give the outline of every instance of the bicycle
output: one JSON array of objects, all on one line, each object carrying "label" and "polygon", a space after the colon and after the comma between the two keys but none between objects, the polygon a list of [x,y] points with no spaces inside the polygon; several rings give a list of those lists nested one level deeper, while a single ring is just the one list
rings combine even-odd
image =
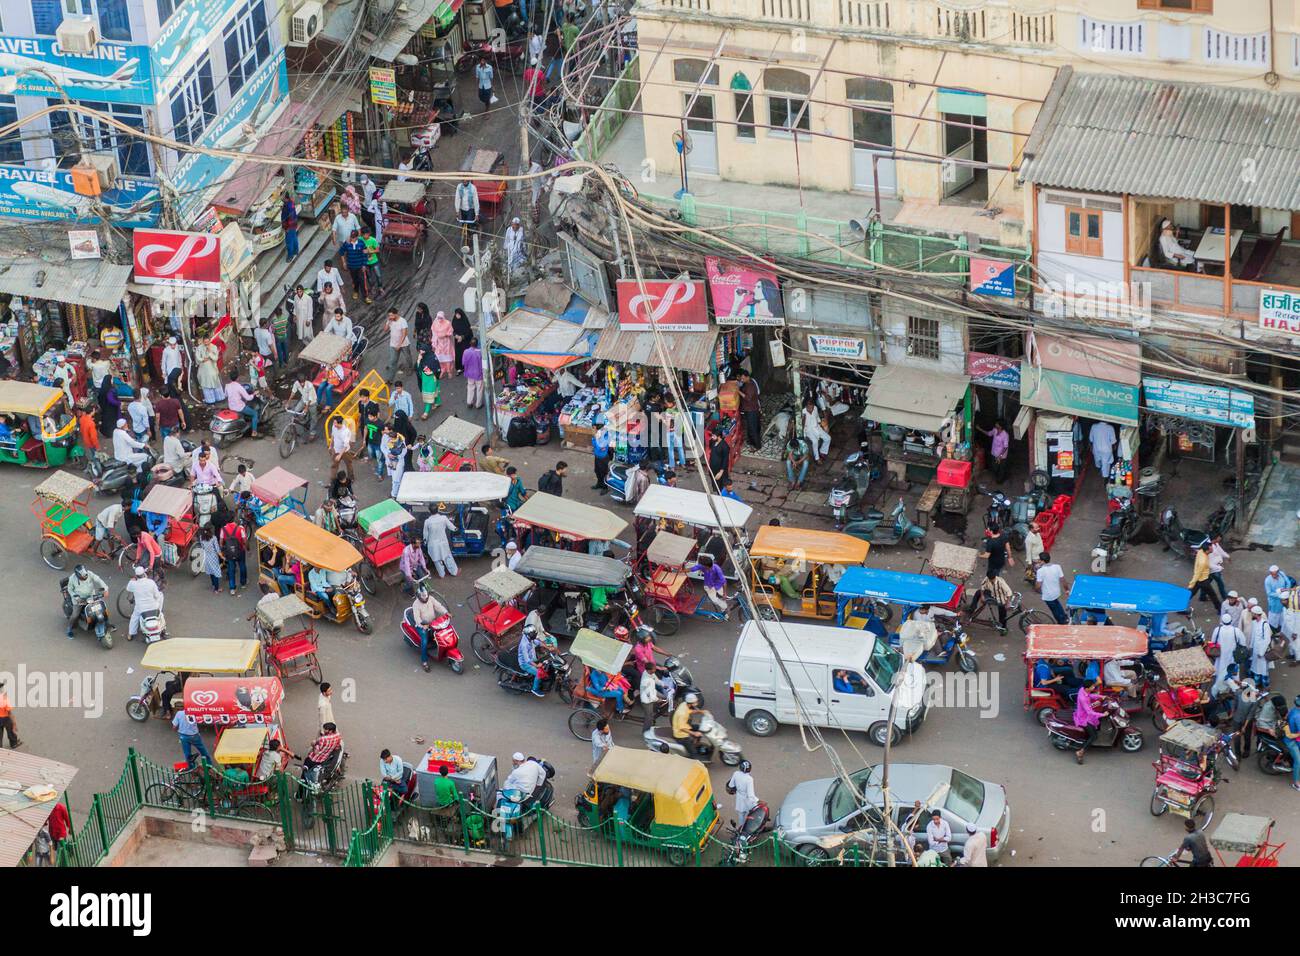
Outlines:
[{"label": "bicycle", "polygon": [[[1051,623],[1050,615],[1037,609],[1023,607],[1022,592],[1013,592],[1013,599],[1006,609],[1008,629],[1014,620],[1025,635],[1033,624],[1046,624]],[[992,602],[981,596],[977,606],[967,619],[968,624],[982,623],[995,628],[1000,626],[994,611]]]},{"label": "bicycle", "polygon": [[1143,858],[1139,864],[1140,868],[1181,867],[1189,867],[1192,865],[1190,861],[1184,861],[1176,855],[1181,851],[1175,851],[1165,856],[1158,856],[1154,855]]},{"label": "bicycle", "polygon": [[317,436],[315,428],[315,423],[309,420],[309,415],[306,409],[299,406],[285,409],[289,419],[282,430],[279,439],[279,453],[282,460],[290,457],[297,446],[300,439],[310,442],[314,442]]},{"label": "bicycle", "polygon": [[146,788],[144,796],[144,804],[177,809],[184,809],[206,805],[206,794],[203,777],[206,765],[201,759],[198,763],[176,770],[171,780],[155,782]]}]

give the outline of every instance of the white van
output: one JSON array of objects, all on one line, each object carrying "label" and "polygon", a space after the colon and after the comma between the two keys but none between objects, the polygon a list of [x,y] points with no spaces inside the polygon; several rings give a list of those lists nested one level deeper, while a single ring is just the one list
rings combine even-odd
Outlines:
[{"label": "white van", "polygon": [[[730,716],[743,720],[749,732],[758,736],[771,736],[781,723],[797,724],[801,718],[790,683],[802,708],[802,718],[818,727],[862,731],[877,745],[884,746],[892,693],[897,696],[894,718],[896,744],[902,733],[916,731],[925,718],[925,673],[920,663],[906,663],[900,653],[886,642],[863,630],[769,621],[764,623],[770,644],[755,621],[748,621],[741,632],[730,673]],[[894,674],[905,667],[904,676],[892,692]],[[788,676],[776,666],[773,644]],[[845,671],[837,680],[836,671]]]}]

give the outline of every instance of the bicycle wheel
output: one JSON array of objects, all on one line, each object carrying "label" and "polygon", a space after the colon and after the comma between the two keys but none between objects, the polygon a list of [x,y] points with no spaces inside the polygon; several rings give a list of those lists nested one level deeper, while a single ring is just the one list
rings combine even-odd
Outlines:
[{"label": "bicycle wheel", "polygon": [[250,798],[236,805],[233,813],[240,818],[260,822],[278,822],[278,815],[273,807],[258,800]]},{"label": "bicycle wheel", "polygon": [[291,420],[281,432],[278,448],[281,459],[286,459],[290,457],[296,448],[297,439],[295,423]]},{"label": "bicycle wheel", "polygon": [[1027,634],[1029,627],[1034,624],[1044,624],[1048,623],[1047,617],[1044,613],[1034,609],[1025,609],[1020,616],[1018,624],[1022,632]]},{"label": "bicycle wheel", "polygon": [[595,710],[585,708],[573,711],[568,719],[568,728],[573,735],[580,740],[589,741],[596,723],[600,718],[600,714]]},{"label": "bicycle wheel", "polygon": [[134,598],[132,592],[124,588],[119,589],[116,605],[119,616],[129,620],[133,612],[134,606]]},{"label": "bicycle wheel", "polygon": [[178,809],[182,809],[186,807],[189,801],[188,795],[169,782],[156,782],[145,789],[144,801],[147,805]]},{"label": "bicycle wheel", "polygon": [[1156,856],[1149,856],[1142,859],[1139,865],[1142,868],[1162,868],[1172,866],[1170,859],[1166,857]]},{"label": "bicycle wheel", "polygon": [[42,560],[50,568],[57,571],[65,570],[67,563],[67,552],[60,542],[51,538],[46,538],[41,541],[39,549]]},{"label": "bicycle wheel", "polygon": [[495,646],[487,634],[481,630],[477,630],[471,635],[470,642],[471,650],[475,657],[483,664],[489,666],[495,664]]}]

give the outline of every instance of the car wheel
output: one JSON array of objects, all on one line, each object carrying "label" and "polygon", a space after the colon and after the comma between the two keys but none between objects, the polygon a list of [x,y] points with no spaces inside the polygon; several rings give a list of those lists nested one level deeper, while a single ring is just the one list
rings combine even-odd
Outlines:
[{"label": "car wheel", "polygon": [[745,717],[745,725],[748,732],[756,736],[765,737],[773,735],[778,727],[778,722],[774,716],[764,710],[753,710]]},{"label": "car wheel", "polygon": [[808,866],[825,866],[830,862],[831,858],[829,851],[820,846],[812,845],[797,848],[795,852],[799,855]]},{"label": "car wheel", "polygon": [[[902,735],[897,726],[888,724],[884,721],[879,721],[871,726],[867,732],[868,739],[875,745],[883,747],[888,743],[897,745]],[[892,737],[890,732],[892,729]]]}]

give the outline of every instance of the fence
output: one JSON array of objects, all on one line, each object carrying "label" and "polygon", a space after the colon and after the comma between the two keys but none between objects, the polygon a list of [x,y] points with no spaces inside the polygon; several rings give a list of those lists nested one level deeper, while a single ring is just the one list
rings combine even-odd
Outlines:
[{"label": "fence", "polygon": [[575,154],[584,160],[594,161],[616,136],[630,115],[629,111],[639,95],[639,57],[634,56],[626,65],[617,78],[575,143]]}]

